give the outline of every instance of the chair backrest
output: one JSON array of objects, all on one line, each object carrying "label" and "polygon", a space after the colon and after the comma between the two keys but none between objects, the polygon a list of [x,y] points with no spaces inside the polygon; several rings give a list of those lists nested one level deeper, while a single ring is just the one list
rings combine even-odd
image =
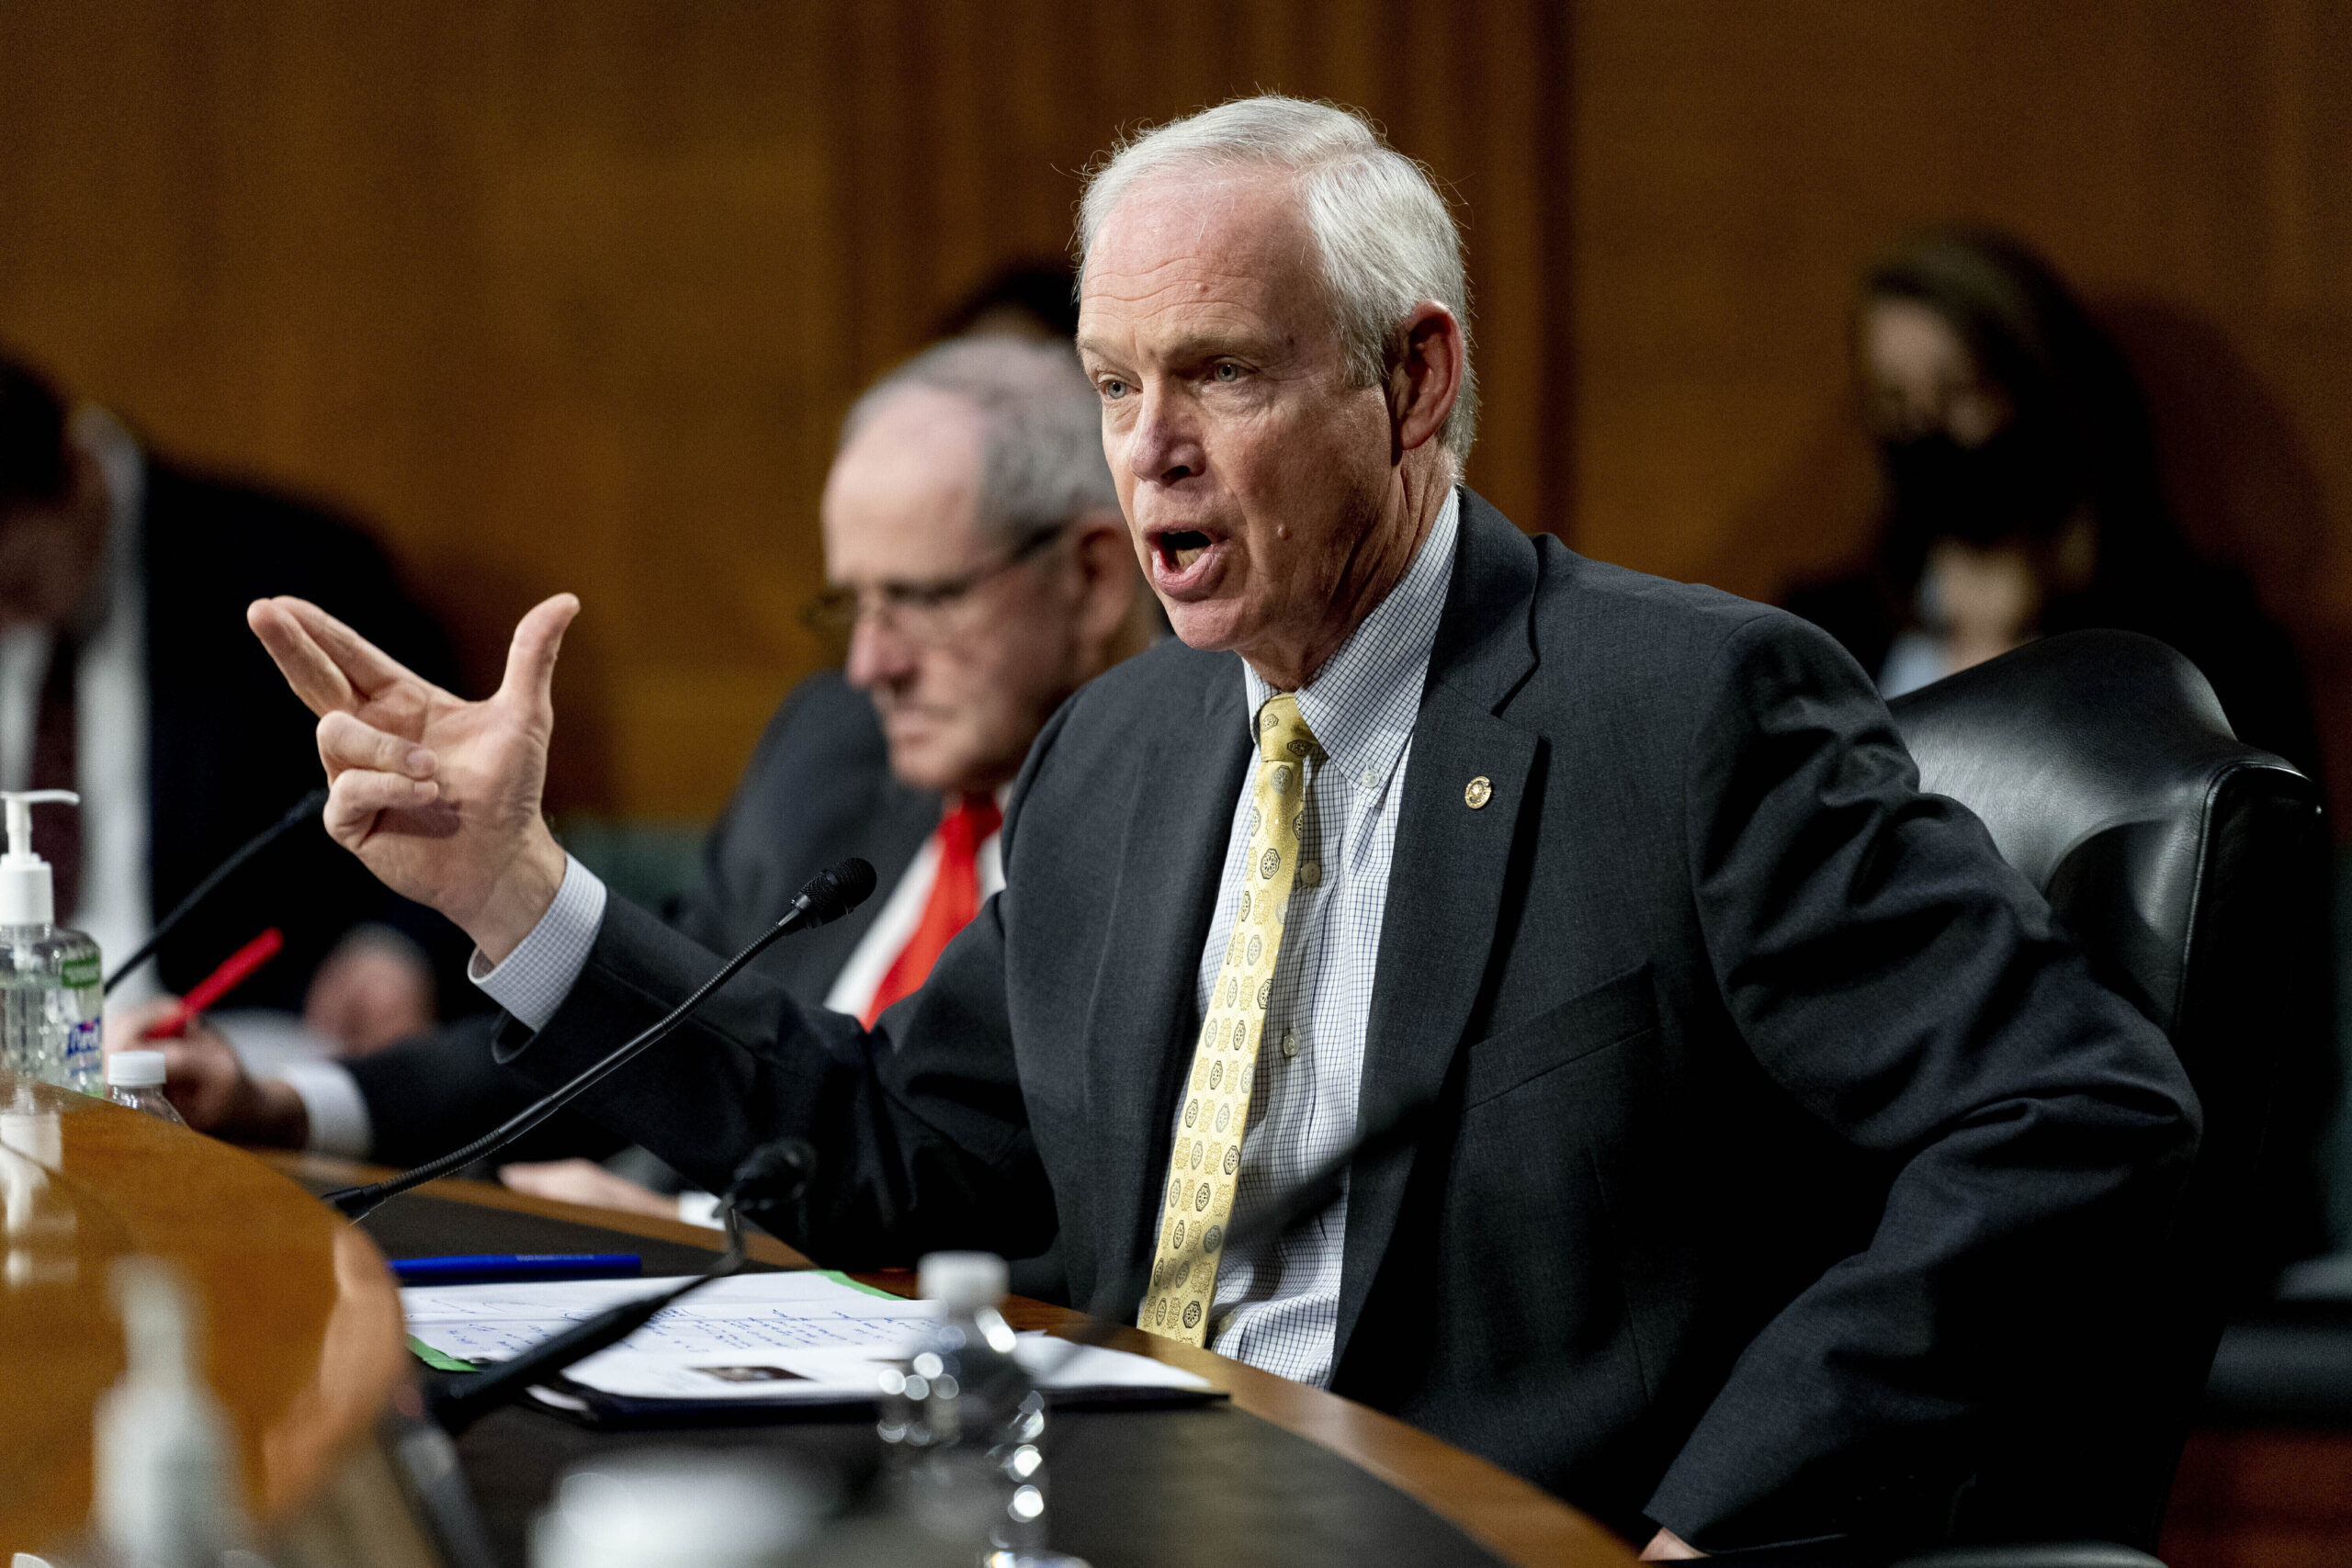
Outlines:
[{"label": "chair backrest", "polygon": [[2143,1340],[2145,1375],[2103,1429],[2113,1443],[2092,1482],[2108,1536],[2152,1547],[2167,1488],[2227,1311],[2260,1283],[2259,1213],[2263,1136],[2280,1066],[2297,1052],[2324,1048],[2329,1007],[2327,840],[2314,783],[2280,759],[2235,740],[2207,681],[2188,660],[2152,637],[2102,629],[2049,637],[1906,695],[1889,705],[1928,791],[1958,799],[1984,820],[2001,853],[2042,892],[2101,976],[2167,1033],[2204,1105],[2205,1135],[2148,1321],[2118,1328]]}]

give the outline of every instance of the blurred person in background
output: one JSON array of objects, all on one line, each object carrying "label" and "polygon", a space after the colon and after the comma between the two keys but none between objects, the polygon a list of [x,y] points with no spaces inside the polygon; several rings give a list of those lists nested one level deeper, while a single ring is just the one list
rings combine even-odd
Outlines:
[{"label": "blurred person in background", "polygon": [[[380,616],[414,667],[455,672],[447,642],[435,622],[403,592],[382,549],[352,524],[277,493],[190,473],[150,452],[117,418],[92,403],[70,411],[53,385],[28,366],[0,356],[0,787],[75,789],[82,805],[36,811],[36,847],[52,864],[60,921],[95,936],[110,973],[206,874],[314,786],[315,750],[289,728],[301,713],[243,626],[243,607],[256,594],[308,585],[356,616]],[[292,832],[215,893],[109,998],[118,1010],[194,986],[232,952],[272,925],[283,931],[286,949],[236,993],[240,1042],[264,1055],[368,1051],[435,1021],[440,958],[454,1004],[478,1009],[459,972],[467,944],[443,919],[358,875],[315,822]]]},{"label": "blurred person in background", "polygon": [[[853,852],[876,865],[878,893],[847,917],[770,948],[754,965],[803,999],[869,1019],[921,985],[941,950],[1003,882],[998,843],[1001,800],[1044,723],[1079,684],[1148,644],[1160,629],[1156,601],[1144,592],[1101,443],[1097,399],[1069,347],[1001,334],[940,344],[883,378],[852,407],[821,502],[828,589],[809,609],[812,623],[848,636],[847,667],[803,681],[772,719],[725,814],[707,839],[702,881],[669,918],[698,942],[733,951],[780,919],[808,875]],[[537,1098],[537,1091],[493,1061],[488,1019],[452,1027],[342,1068],[342,1085],[251,1078],[201,1028],[170,1047],[170,1094],[192,1124],[227,1137],[414,1164],[465,1143]],[[579,1119],[560,1118],[516,1146],[527,1158],[503,1170],[508,1184],[541,1195],[671,1217],[705,1218],[712,1205],[639,1150],[607,1158],[620,1141]]]},{"label": "blurred person in background", "polygon": [[2208,676],[2239,739],[2275,751],[2317,778],[2320,750],[2305,680],[2287,634],[2265,614],[2243,574],[2195,556],[2180,538],[2162,491],[2147,412],[2126,360],[2047,264],[2020,243],[1997,233],[1954,227],[1918,236],[1865,274],[1854,324],[1855,364],[1865,423],[1877,449],[1885,491],[1885,513],[1870,563],[1858,573],[1798,589],[1785,603],[1839,638],[1891,698],[2045,635],[2093,626],[2142,631],[2180,650]]},{"label": "blurred person in background", "polygon": [[940,319],[932,335],[942,340],[961,337],[1010,337],[1066,345],[1073,340],[1078,321],[1074,274],[1065,260],[1043,259],[1012,265],[991,275],[963,298]]},{"label": "blurred person in background", "polygon": [[[2209,679],[2235,733],[2320,779],[2321,750],[2305,678],[2286,632],[2266,615],[2243,574],[2195,555],[2180,537],[2163,493],[2148,412],[2126,359],[2046,262],[2014,238],[1955,227],[1921,234],[1870,269],[1862,281],[1854,326],[1855,364],[1864,422],[1877,449],[1885,492],[1884,515],[1869,565],[1851,575],[1799,588],[1784,603],[1837,637],[1893,698],[2046,635],[2092,626],[2146,633],[2188,656]],[[2333,1040],[2318,1032],[2311,1040],[2282,1043],[2281,1083],[2269,1141],[2270,1189],[2256,1216],[2258,1257],[2279,1267],[2327,1247],[2323,1149],[2337,1089]]]}]

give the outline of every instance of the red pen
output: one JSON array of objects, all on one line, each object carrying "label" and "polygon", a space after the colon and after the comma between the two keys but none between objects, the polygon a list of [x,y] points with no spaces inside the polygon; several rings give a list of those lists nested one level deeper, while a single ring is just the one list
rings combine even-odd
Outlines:
[{"label": "red pen", "polygon": [[157,1039],[179,1037],[192,1020],[209,1009],[278,953],[283,947],[282,931],[273,926],[240,948],[190,991],[163,1022],[145,1031],[143,1038]]}]

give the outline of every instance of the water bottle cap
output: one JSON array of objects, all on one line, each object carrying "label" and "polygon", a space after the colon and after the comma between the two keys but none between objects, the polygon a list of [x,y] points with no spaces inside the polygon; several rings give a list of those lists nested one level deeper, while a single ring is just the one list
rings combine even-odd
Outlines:
[{"label": "water bottle cap", "polygon": [[952,1314],[966,1315],[1000,1303],[1007,1293],[1009,1280],[1006,1261],[993,1254],[979,1252],[938,1252],[923,1256],[919,1262],[919,1290],[923,1298],[942,1302]]},{"label": "water bottle cap", "polygon": [[154,1050],[127,1050],[108,1054],[106,1058],[105,1080],[107,1085],[130,1088],[160,1087],[165,1083],[165,1053]]}]

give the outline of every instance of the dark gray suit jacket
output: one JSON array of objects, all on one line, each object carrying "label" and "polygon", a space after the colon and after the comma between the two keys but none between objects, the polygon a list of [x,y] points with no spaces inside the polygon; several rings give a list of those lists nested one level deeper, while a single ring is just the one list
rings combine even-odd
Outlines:
[{"label": "dark gray suit jacket", "polygon": [[[1580,558],[1465,493],[1457,558],[1410,752],[1363,1071],[1361,1126],[1433,1104],[1419,1137],[1351,1170],[1334,1387],[1510,1466],[1634,1535],[1656,1519],[1710,1550],[1844,1535],[1935,1538],[2019,1443],[2081,1429],[2116,1363],[2106,1315],[2125,1311],[2195,1148],[2198,1110],[2163,1037],[2104,988],[1964,809],[1917,792],[1917,775],[1867,678],[1826,635],[1776,610]],[[1034,747],[1005,832],[1008,885],[871,1036],[757,978],[731,987],[660,1052],[593,1093],[587,1110],[707,1182],[763,1138],[800,1135],[820,1154],[805,1246],[837,1265],[901,1262],[939,1246],[1032,1253],[1058,1227],[1074,1300],[1125,1317],[1134,1311],[1196,1021],[1193,987],[1250,731],[1237,661],[1167,642],[1072,697]],[[713,970],[708,951],[616,901],[578,987],[536,1039],[509,1022],[499,1049],[534,1080],[555,1084],[639,1028]]]},{"label": "dark gray suit jacket", "polygon": [[[842,919],[769,947],[755,962],[756,972],[812,1007],[821,1001],[895,885],[939,822],[940,797],[902,784],[890,773],[886,740],[870,701],[831,671],[803,681],[772,716],[725,813],[704,842],[702,880],[668,915],[679,931],[707,948],[731,953],[780,919],[808,876],[848,853],[873,863],[883,892]],[[421,1163],[480,1136],[539,1096],[539,1088],[494,1059],[490,1043],[497,1014],[450,1025],[347,1064],[369,1111],[374,1158],[403,1166]],[[501,1155],[501,1162],[612,1154],[629,1141],[580,1117],[559,1117]]]}]

